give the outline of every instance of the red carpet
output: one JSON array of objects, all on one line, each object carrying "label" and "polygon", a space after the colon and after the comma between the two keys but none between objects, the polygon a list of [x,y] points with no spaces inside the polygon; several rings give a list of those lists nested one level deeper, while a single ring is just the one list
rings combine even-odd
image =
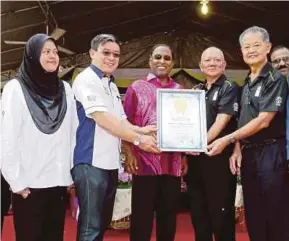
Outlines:
[{"label": "red carpet", "polygon": [[[178,215],[178,225],[176,237],[175,241],[194,241],[192,228],[191,225],[189,215],[183,213]],[[76,233],[76,222],[71,216],[67,216],[65,230],[65,236],[64,241],[75,241]],[[15,241],[13,223],[12,216],[8,216],[5,220],[3,230],[3,234],[2,241]],[[105,238],[105,241],[128,241],[128,233],[125,231],[108,231]],[[237,236],[237,241],[249,241],[247,233],[238,232],[236,236]],[[155,231],[154,231],[152,240],[155,241]]]}]

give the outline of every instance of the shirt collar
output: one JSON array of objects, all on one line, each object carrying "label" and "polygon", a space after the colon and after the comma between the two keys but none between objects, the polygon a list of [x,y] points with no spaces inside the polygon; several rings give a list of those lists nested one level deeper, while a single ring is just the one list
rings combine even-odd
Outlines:
[{"label": "shirt collar", "polygon": [[[89,67],[94,71],[94,74],[95,72],[100,79],[101,79],[105,77],[106,77],[104,73],[97,67],[95,65],[91,64]],[[115,78],[114,80],[114,76],[110,75],[109,80],[109,82],[114,82]]]},{"label": "shirt collar", "polygon": [[259,76],[264,78],[268,76],[269,72],[273,69],[273,66],[269,63],[267,62],[263,67],[261,71]]},{"label": "shirt collar", "polygon": [[[270,71],[274,69],[272,65],[268,62],[263,66],[263,67],[258,77],[257,77],[258,79],[262,78],[266,78],[269,74]],[[248,83],[250,79],[250,77],[251,71],[249,71],[245,80],[245,83]],[[253,83],[257,82],[259,82],[255,80]]]},{"label": "shirt collar", "polygon": [[168,83],[164,85],[160,82],[159,78],[152,73],[149,73],[146,78],[147,81],[150,82],[155,82],[160,86],[164,87],[164,88],[175,84],[175,81],[170,77],[168,77],[169,81]]},{"label": "shirt collar", "polygon": [[[223,74],[211,85],[222,86],[225,80],[227,79],[225,75]],[[204,85],[205,87],[207,83],[207,80],[205,80]]]},{"label": "shirt collar", "polygon": [[153,73],[149,73],[146,78],[147,81],[149,81],[155,78],[157,78]]}]

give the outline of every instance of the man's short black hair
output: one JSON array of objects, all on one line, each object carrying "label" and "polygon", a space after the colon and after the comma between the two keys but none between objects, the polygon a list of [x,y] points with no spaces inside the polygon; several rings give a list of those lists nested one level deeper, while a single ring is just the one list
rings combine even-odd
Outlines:
[{"label": "man's short black hair", "polygon": [[152,56],[154,51],[155,51],[156,48],[161,47],[166,47],[170,49],[172,55],[172,59],[174,59],[174,57],[172,49],[169,45],[165,44],[157,44],[153,46],[150,53],[150,58]]},{"label": "man's short black hair", "polygon": [[280,49],[285,49],[289,50],[289,48],[283,45],[278,45],[276,46],[272,49],[271,54],[276,51]]},{"label": "man's short black hair", "polygon": [[104,44],[108,42],[112,42],[117,43],[120,47],[120,43],[116,36],[115,36],[111,34],[101,34],[97,35],[92,39],[91,44],[91,49],[97,50],[99,46]]}]

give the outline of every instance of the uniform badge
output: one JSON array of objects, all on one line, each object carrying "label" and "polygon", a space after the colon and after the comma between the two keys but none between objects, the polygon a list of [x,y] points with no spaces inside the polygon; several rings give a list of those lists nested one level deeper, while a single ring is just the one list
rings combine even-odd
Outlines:
[{"label": "uniform badge", "polygon": [[236,101],[233,105],[233,110],[236,112],[238,112],[239,106],[237,102]]},{"label": "uniform badge", "polygon": [[218,92],[217,90],[214,94],[213,99],[211,100],[216,101],[217,100]]},{"label": "uniform badge", "polygon": [[280,96],[279,95],[276,99],[276,106],[281,106],[282,102],[282,97]]},{"label": "uniform badge", "polygon": [[255,97],[259,97],[261,89],[262,86],[258,86],[255,93]]},{"label": "uniform badge", "polygon": [[96,96],[90,95],[92,96],[87,96],[87,100],[91,102],[92,100],[92,102],[95,101],[96,101]]}]

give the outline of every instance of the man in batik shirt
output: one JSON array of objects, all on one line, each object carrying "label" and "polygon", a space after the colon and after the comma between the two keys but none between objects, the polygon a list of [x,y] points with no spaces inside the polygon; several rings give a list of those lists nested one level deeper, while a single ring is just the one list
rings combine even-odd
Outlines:
[{"label": "man in batik shirt", "polygon": [[[173,241],[175,236],[176,226],[176,219],[178,202],[181,186],[181,177],[187,170],[186,158],[182,158],[182,153],[164,152],[160,154],[153,154],[143,151],[136,146],[132,145],[130,147],[133,157],[126,160],[126,167],[127,171],[133,174],[132,199],[132,208],[130,238],[131,241],[149,241],[151,237],[154,215],[156,211],[157,231],[157,241]],[[150,72],[146,78],[135,81],[128,89],[124,101],[124,107],[128,120],[133,124],[141,127],[147,125],[156,125],[157,120],[156,107],[156,97],[157,89],[162,88],[173,88],[178,89],[183,88],[168,76],[173,66],[173,59],[172,52],[169,46],[162,44],[153,47],[149,61],[150,67]]]}]

